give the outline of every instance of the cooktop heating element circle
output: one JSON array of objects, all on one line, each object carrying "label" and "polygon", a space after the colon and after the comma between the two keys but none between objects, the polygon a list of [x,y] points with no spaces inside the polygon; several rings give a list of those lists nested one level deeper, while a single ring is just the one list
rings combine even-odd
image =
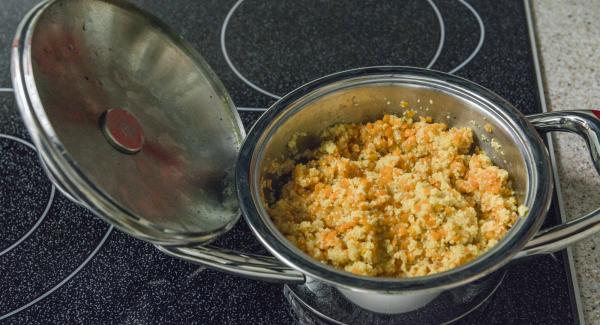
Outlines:
[{"label": "cooktop heating element circle", "polygon": [[[5,319],[37,303],[60,288],[75,276],[89,263],[102,247],[112,232],[113,227],[109,226],[99,242],[94,246],[92,250],[83,261],[79,263],[75,269],[60,279],[57,283],[35,295],[34,298],[18,306],[8,310],[0,310],[0,320]],[[32,226],[22,235],[16,240],[6,247],[0,247],[0,258],[12,260],[13,257],[19,258],[20,254],[24,252],[30,256],[31,252],[29,247],[20,252],[17,248],[28,240],[36,239],[36,232],[40,227],[49,217],[51,208],[55,200],[56,194],[56,187],[50,182],[50,193],[47,200],[41,199],[38,202],[46,202],[43,211]],[[4,180],[14,176],[14,168],[19,172],[27,172],[31,175],[36,174],[28,168],[23,166],[39,164],[37,157],[21,157],[23,163],[28,165],[8,166],[2,170],[10,173]],[[0,133],[0,140],[3,141],[7,140],[23,146],[37,154],[35,146],[29,142],[16,136]],[[18,162],[16,159],[7,159],[6,163],[13,164]],[[40,185],[37,181],[31,181],[30,184],[34,188]],[[57,238],[47,238],[43,242],[47,243],[53,240],[61,240]],[[2,189],[8,189],[14,191],[14,188],[10,188],[3,183]],[[5,284],[10,282],[8,278],[0,279]],[[11,229],[14,225],[14,221],[4,229]],[[5,277],[11,272],[10,266],[5,273]],[[38,252],[44,252],[48,248],[45,248]],[[23,156],[20,151],[15,154]],[[44,281],[52,282],[51,278]],[[7,263],[14,265],[12,261]],[[38,285],[31,283],[34,287]],[[41,173],[41,166],[38,166]],[[11,294],[5,291],[4,294]],[[25,210],[20,210],[16,212],[21,212]],[[24,272],[21,269],[19,273]]]},{"label": "cooktop heating element circle", "polygon": [[[239,7],[243,4],[244,0],[238,0],[230,9],[222,25],[220,32],[220,42],[222,54],[228,66],[235,75],[238,78],[245,84],[260,93],[275,99],[279,99],[282,97],[269,90],[268,90],[246,77],[234,63],[227,47],[227,31],[234,14],[238,11]],[[473,58],[478,54],[482,47],[485,39],[485,26],[481,17],[477,11],[467,2],[463,0],[458,0],[459,3],[466,8],[471,15],[475,18],[478,26],[479,34],[477,44],[465,59],[448,71],[450,73],[454,73],[460,70],[470,63]],[[429,7],[433,10],[439,26],[439,39],[437,47],[433,56],[425,67],[428,68],[433,68],[442,53],[446,40],[446,31],[444,19],[440,10],[433,0],[428,0]],[[240,107],[239,110],[244,111],[260,111],[265,110],[260,108]],[[382,64],[373,64],[377,66]]]},{"label": "cooktop heating element circle", "polygon": [[[28,231],[7,247],[0,250],[0,256],[4,255],[9,252],[15,248],[25,240],[35,231],[45,218],[54,200],[55,193],[56,189],[52,183],[49,197],[45,207],[43,211],[33,226],[30,227]],[[0,134],[0,139],[5,139],[13,141],[19,144],[24,145],[28,148],[36,152],[36,149],[34,145],[20,138],[10,135],[4,134]]]},{"label": "cooktop heating element circle", "polygon": [[[228,27],[232,18],[238,9],[245,0],[238,0],[229,11],[222,25],[220,34],[221,50],[227,64],[237,77],[250,87],[263,94],[272,98],[278,99],[282,97],[265,89],[249,79],[243,74],[240,71],[233,62],[227,48],[226,36]],[[443,18],[436,4],[431,0],[427,0],[427,1],[437,20],[439,28],[439,39],[433,55],[426,67],[427,68],[431,68],[435,64],[441,53],[444,45],[445,37],[445,31]],[[347,67],[341,70],[347,69]]]}]

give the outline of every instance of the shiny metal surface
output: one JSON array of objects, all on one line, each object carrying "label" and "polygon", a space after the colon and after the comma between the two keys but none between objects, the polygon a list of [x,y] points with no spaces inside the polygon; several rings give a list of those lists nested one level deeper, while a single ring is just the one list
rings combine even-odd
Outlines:
[{"label": "shiny metal surface", "polygon": [[[171,245],[187,245],[209,241],[233,226],[240,215],[234,189],[233,170],[237,153],[244,136],[244,131],[234,106],[223,86],[201,57],[183,41],[155,18],[124,1],[73,0],[46,1],[31,12],[18,29],[12,48],[13,83],[22,115],[47,169],[61,189],[103,218],[136,237],[160,244]],[[107,142],[98,122],[107,108],[121,108],[133,114],[143,130],[144,146],[134,155],[125,154]]]},{"label": "shiny metal surface", "polygon": [[596,110],[573,110],[571,111],[562,111],[543,113],[527,116],[531,123],[541,132],[569,132],[578,134],[584,139],[589,149],[593,164],[600,175],[600,111]]},{"label": "shiny metal surface", "polygon": [[[543,132],[549,132],[553,131],[564,132],[572,132],[582,136],[585,140],[589,148],[592,160],[600,176],[600,111],[587,110],[578,110],[576,111],[568,111],[544,113],[528,116],[531,123],[539,130]],[[564,248],[599,231],[600,231],[600,207],[592,212],[563,224],[541,231],[537,236],[527,243],[524,249],[515,256],[517,258],[544,253],[551,253]]]},{"label": "shiny metal surface", "polygon": [[[298,88],[273,105],[255,125],[242,146],[236,170],[236,187],[245,219],[259,239],[277,258],[308,276],[341,288],[362,291],[417,293],[432,290],[445,290],[471,282],[493,272],[510,261],[537,232],[548,210],[553,186],[548,155],[541,138],[535,129],[520,112],[491,91],[463,79],[443,73],[424,69],[401,67],[376,67],[346,71],[325,77]],[[428,115],[454,126],[469,126],[474,128],[480,146],[489,153],[493,160],[510,172],[519,198],[529,209],[528,215],[519,219],[502,241],[492,249],[473,261],[455,269],[429,276],[401,279],[357,276],[318,262],[295,247],[278,231],[266,212],[263,198],[269,198],[272,193],[265,192],[261,186],[263,179],[270,178],[275,185],[286,180],[270,174],[267,167],[271,161],[290,154],[287,145],[292,136],[300,131],[305,135],[296,140],[299,151],[316,144],[317,134],[330,125],[341,122],[362,122],[379,118],[384,113],[402,113],[400,101],[406,101],[417,109],[417,114]],[[502,146],[500,152],[495,152],[481,136],[485,122],[492,124],[495,130],[493,136]],[[418,101],[423,108],[419,109]]]},{"label": "shiny metal surface", "polygon": [[302,283],[306,280],[304,276],[300,271],[290,268],[283,264],[276,258],[272,257],[241,253],[241,252],[229,250],[212,246],[184,247],[165,247],[157,245],[157,248],[168,255],[175,257],[197,264],[203,265],[220,271],[249,278],[273,282],[298,283]]}]

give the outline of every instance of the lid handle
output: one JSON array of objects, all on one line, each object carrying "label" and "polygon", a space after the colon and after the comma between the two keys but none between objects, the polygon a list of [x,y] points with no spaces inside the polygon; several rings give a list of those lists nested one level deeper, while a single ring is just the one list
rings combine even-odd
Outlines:
[{"label": "lid handle", "polygon": [[299,283],[305,283],[305,276],[300,272],[289,267],[273,257],[242,253],[242,252],[215,247],[210,245],[193,247],[167,247],[154,245],[161,251],[171,256],[193,263],[209,267],[216,270],[248,278],[272,282]]}]

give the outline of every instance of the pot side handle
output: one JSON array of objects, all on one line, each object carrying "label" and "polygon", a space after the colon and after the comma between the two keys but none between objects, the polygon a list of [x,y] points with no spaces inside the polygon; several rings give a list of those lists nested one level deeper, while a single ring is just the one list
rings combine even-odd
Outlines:
[{"label": "pot side handle", "polygon": [[[549,132],[554,131],[575,133],[583,137],[586,142],[592,158],[593,163],[600,176],[600,110],[571,110],[573,111],[552,112],[530,115],[528,117],[529,121],[541,132]],[[562,224],[541,231],[530,241],[526,244],[524,249],[515,256],[515,259],[538,254],[551,253],[564,248],[599,231],[600,231],[600,208],[599,208],[585,215]]]},{"label": "pot side handle", "polygon": [[277,259],[273,257],[250,254],[246,254],[241,252],[212,246],[213,245],[190,247],[167,247],[155,245],[160,251],[166,254],[180,259],[227,273],[253,279],[272,282],[299,283],[305,283],[305,276],[300,272],[285,265]]}]

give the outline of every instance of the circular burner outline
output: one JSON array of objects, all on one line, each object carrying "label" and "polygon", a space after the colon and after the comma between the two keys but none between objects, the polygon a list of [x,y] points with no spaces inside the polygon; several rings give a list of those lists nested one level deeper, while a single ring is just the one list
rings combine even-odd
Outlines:
[{"label": "circular burner outline", "polygon": [[[53,183],[51,183],[51,191],[49,199],[43,212],[34,225],[22,236],[16,241],[8,247],[0,252],[0,256],[4,255],[14,249],[30,236],[38,227],[46,217],[54,200],[55,194],[56,189]],[[11,140],[24,145],[28,147],[33,150],[37,153],[35,146],[27,141],[17,137],[5,134],[0,134],[0,139],[6,139]]]},{"label": "circular burner outline", "polygon": [[[227,64],[237,77],[241,79],[244,83],[259,92],[263,94],[278,100],[282,97],[272,93],[260,87],[249,80],[235,67],[229,56],[226,46],[226,33],[229,22],[231,18],[237,9],[243,2],[245,0],[238,0],[231,8],[226,16],[222,26],[220,36],[221,50]],[[436,51],[430,62],[425,68],[431,68],[435,63],[439,57],[443,48],[445,39],[445,27],[442,15],[436,5],[432,0],[427,0],[427,1],[434,11],[439,23],[440,31],[440,40]]]},{"label": "circular burner outline", "polygon": [[111,225],[106,232],[101,240],[98,244],[86,259],[73,271],[66,277],[53,287],[28,303],[5,314],[0,316],[0,321],[12,316],[34,305],[38,302],[42,300],[64,285],[82,270],[100,250],[112,232],[113,226]]},{"label": "circular burner outline", "polygon": [[468,64],[479,52],[484,42],[485,38],[485,26],[481,17],[477,11],[468,3],[464,0],[458,0],[461,4],[465,6],[473,15],[476,19],[478,23],[480,31],[480,35],[478,43],[472,53],[460,64],[448,72],[452,74],[458,71]]},{"label": "circular burner outline", "polygon": [[[5,314],[0,316],[0,320],[3,320],[16,314],[26,309],[47,297],[65,284],[81,271],[98,252],[112,233],[113,226],[110,226],[99,243],[83,262],[73,271],[66,277],[53,287],[28,303]],[[52,185],[50,199],[42,215],[31,229],[22,237],[6,249],[0,252],[0,257],[16,247],[33,233],[45,218],[53,202],[56,188],[53,183]],[[35,146],[27,141],[17,137],[0,133],[0,138],[12,140],[25,145],[37,152]]]}]

